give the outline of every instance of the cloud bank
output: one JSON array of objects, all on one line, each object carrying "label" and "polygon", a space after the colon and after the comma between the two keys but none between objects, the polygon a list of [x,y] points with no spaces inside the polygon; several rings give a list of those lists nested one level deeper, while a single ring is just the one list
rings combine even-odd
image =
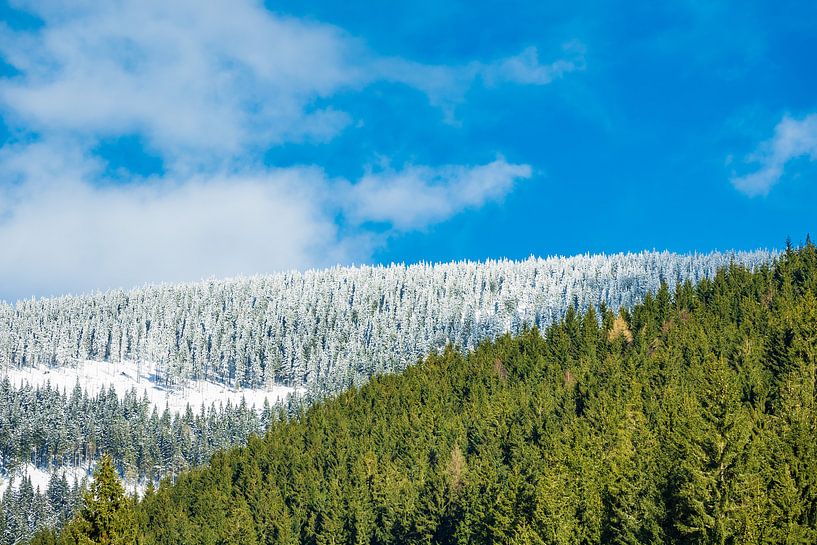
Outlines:
[{"label": "cloud bank", "polygon": [[787,163],[796,158],[807,157],[812,161],[817,160],[817,114],[811,114],[800,119],[784,116],[775,128],[772,138],[762,143],[756,152],[748,158],[748,162],[759,165],[758,169],[746,175],[732,177],[732,183],[737,189],[751,197],[767,195],[774,185],[778,183],[783,175]]},{"label": "cloud bank", "polygon": [[[147,282],[183,281],[211,276],[220,277],[366,261],[377,241],[376,236],[357,227],[368,222],[385,222],[399,230],[416,229],[507,195],[518,181],[530,176],[530,168],[500,159],[485,165],[464,166],[414,167],[367,176],[355,181],[331,178],[318,167],[282,168],[263,167],[144,180],[137,183],[95,185],[86,180],[99,179],[103,165],[78,153],[72,157],[42,144],[7,150],[0,160],[0,177],[25,181],[0,189],[0,246],[4,253],[0,265],[0,282],[10,297],[90,291],[107,287],[127,287]],[[344,214],[354,229],[342,235],[334,220]]]},{"label": "cloud bank", "polygon": [[[544,85],[584,66],[581,46],[568,45],[562,59],[542,64],[534,47],[515,55],[451,66],[425,64],[406,59],[378,55],[357,38],[334,26],[274,14],[255,1],[174,2],[122,0],[66,4],[47,1],[19,2],[19,8],[37,15],[43,25],[23,31],[0,26],[0,54],[17,74],[0,79],[0,112],[18,138],[0,150],[0,282],[2,298],[131,285],[149,281],[174,281],[368,260],[378,237],[366,225],[385,224],[389,233],[418,229],[504,197],[519,180],[531,177],[531,166],[501,160],[467,165],[411,165],[350,180],[333,178],[318,165],[279,169],[263,163],[263,152],[273,146],[293,142],[327,143],[357,119],[331,104],[339,93],[364,93],[368,85],[381,81],[403,84],[420,92],[447,117],[473,85]],[[165,164],[162,175],[142,177],[124,171],[112,178],[95,147],[102,139],[136,134]],[[339,231],[338,217],[350,228]]]}]

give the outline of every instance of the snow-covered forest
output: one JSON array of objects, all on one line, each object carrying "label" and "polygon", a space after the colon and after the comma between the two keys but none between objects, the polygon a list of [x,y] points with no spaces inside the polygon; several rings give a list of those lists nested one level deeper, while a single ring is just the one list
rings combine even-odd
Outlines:
[{"label": "snow-covered forest", "polygon": [[362,382],[374,373],[396,371],[449,343],[468,350],[481,340],[535,325],[543,329],[572,305],[581,308],[603,304],[614,309],[636,303],[663,280],[672,288],[679,281],[712,276],[717,268],[735,261],[751,267],[772,260],[774,252],[761,251],[683,255],[654,252],[478,262],[350,267],[174,285],[148,286],[140,289],[25,301],[0,305],[0,368],[35,366],[73,366],[84,360],[152,362],[159,380],[171,386],[196,378],[242,387],[306,386],[324,393]]},{"label": "snow-covered forest", "polygon": [[36,531],[46,528],[60,528],[82,505],[82,494],[87,485],[88,476],[69,478],[67,470],[51,472],[47,480],[42,486],[27,475],[16,481],[12,478],[0,500],[0,545],[16,545],[28,543]]}]

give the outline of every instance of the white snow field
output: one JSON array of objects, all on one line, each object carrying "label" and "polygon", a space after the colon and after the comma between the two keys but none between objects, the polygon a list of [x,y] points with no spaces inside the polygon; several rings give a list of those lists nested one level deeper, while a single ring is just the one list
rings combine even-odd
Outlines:
[{"label": "white snow field", "polygon": [[92,396],[112,386],[120,398],[133,388],[140,399],[144,396],[161,412],[167,407],[171,413],[184,413],[188,404],[196,413],[203,404],[207,408],[212,404],[239,404],[243,398],[248,406],[261,410],[266,399],[271,405],[286,399],[287,395],[296,392],[295,388],[275,385],[269,389],[237,389],[204,380],[190,380],[183,386],[167,388],[156,380],[155,365],[146,362],[138,363],[133,361],[105,362],[87,360],[74,367],[62,367],[58,368],[38,367],[10,368],[0,372],[0,377],[6,375],[13,385],[19,387],[26,383],[34,387],[49,385],[69,392],[78,384]]},{"label": "white snow field", "polygon": [[[88,465],[76,466],[65,466],[48,470],[37,467],[30,463],[26,463],[9,473],[0,472],[0,499],[11,483],[14,490],[18,490],[21,483],[26,477],[31,479],[33,490],[46,494],[53,471],[59,476],[64,473],[69,486],[73,486],[75,482],[82,484],[83,480],[91,481],[97,464],[95,460]],[[127,493],[142,497],[148,485],[148,481],[144,478],[133,481],[120,476],[121,482]],[[158,486],[159,482],[155,481],[153,486]]]}]

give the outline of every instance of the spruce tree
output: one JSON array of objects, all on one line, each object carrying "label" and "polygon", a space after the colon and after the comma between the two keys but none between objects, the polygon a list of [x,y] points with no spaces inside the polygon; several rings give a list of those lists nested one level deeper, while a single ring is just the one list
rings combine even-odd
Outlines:
[{"label": "spruce tree", "polygon": [[687,398],[686,419],[678,429],[679,462],[676,471],[677,482],[676,501],[676,525],[687,543],[713,544],[730,544],[741,530],[742,489],[741,484],[750,458],[753,454],[750,441],[753,427],[751,415],[743,404],[736,374],[722,358],[713,358],[693,368],[694,395]]},{"label": "spruce tree", "polygon": [[84,496],[84,506],[75,518],[70,522],[61,536],[64,545],[86,545],[90,544],[111,545],[130,545],[136,543],[136,526],[132,500],[126,497],[110,455],[104,455],[95,471],[93,482]]}]

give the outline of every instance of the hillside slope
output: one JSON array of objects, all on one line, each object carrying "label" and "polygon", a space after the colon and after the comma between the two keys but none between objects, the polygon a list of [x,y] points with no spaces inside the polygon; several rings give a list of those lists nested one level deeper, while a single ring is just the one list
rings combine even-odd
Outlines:
[{"label": "hillside slope", "polygon": [[605,305],[613,310],[635,304],[664,280],[671,286],[687,280],[694,283],[713,276],[717,268],[734,261],[752,268],[771,261],[777,253],[759,251],[684,255],[652,252],[558,258],[379,267],[355,267],[176,285],[20,302],[13,306],[0,304],[0,404],[0,494],[3,502],[16,505],[8,541],[17,542],[44,526],[59,526],[73,511],[63,506],[62,474],[83,475],[90,472],[103,452],[109,453],[128,490],[141,489],[150,481],[206,462],[215,450],[245,443],[248,434],[262,432],[281,408],[263,406],[297,387],[302,396],[285,402],[287,411],[366,381],[370,376],[399,370],[447,344],[470,351],[478,342],[531,326],[544,327],[563,316],[568,309]]},{"label": "hillside slope", "polygon": [[817,538],[817,425],[815,378],[817,374],[817,250],[809,243],[804,248],[784,254],[778,264],[751,272],[735,265],[694,287],[684,283],[673,295],[664,287],[629,312],[601,315],[601,325],[592,309],[583,316],[571,311],[542,337],[536,330],[484,344],[468,356],[448,349],[399,375],[383,376],[306,410],[300,417],[273,425],[265,437],[215,457],[208,468],[192,471],[150,493],[135,509],[141,543],[486,543],[813,543]]}]

